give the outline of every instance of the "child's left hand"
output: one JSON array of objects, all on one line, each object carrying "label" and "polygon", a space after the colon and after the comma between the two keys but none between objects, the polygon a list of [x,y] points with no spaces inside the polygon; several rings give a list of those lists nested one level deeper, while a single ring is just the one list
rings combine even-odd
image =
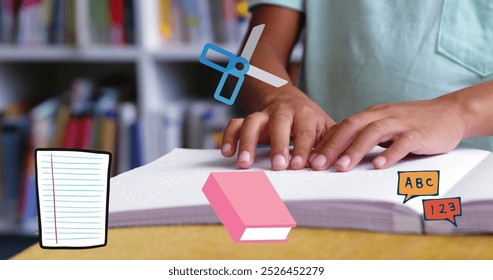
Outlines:
[{"label": "child's left hand", "polygon": [[349,171],[355,167],[368,152],[381,143],[390,142],[390,146],[384,151],[374,158],[372,163],[375,169],[386,168],[394,164],[410,153],[417,154],[437,154],[447,152],[455,148],[464,136],[466,125],[454,95],[443,96],[432,100],[399,103],[373,106],[359,113],[349,117],[331,128],[323,137],[310,156],[309,161],[312,168],[316,170],[324,170],[334,165],[337,171]]}]

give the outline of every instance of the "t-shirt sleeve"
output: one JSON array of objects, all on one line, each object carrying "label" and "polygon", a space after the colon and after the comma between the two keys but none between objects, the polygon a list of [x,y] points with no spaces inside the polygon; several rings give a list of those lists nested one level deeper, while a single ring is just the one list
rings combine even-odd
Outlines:
[{"label": "t-shirt sleeve", "polygon": [[250,10],[255,6],[263,4],[275,5],[292,9],[298,11],[303,12],[304,10],[304,0],[250,0],[248,1]]}]

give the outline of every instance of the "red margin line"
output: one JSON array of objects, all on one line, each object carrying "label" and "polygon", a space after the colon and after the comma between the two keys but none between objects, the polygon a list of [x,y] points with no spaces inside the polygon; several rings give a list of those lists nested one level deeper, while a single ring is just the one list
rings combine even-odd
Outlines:
[{"label": "red margin line", "polygon": [[55,194],[55,189],[54,176],[53,159],[53,154],[51,154],[51,165],[52,179],[52,183],[53,189],[52,187],[53,193],[53,206],[54,218],[55,236],[56,240],[56,244],[58,244],[57,226],[56,217],[56,211]]}]

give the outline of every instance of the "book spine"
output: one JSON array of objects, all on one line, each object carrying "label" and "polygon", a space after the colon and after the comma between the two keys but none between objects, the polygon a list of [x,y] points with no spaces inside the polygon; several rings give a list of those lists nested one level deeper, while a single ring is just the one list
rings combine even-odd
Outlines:
[{"label": "book spine", "polygon": [[75,5],[74,0],[70,0],[65,2],[65,7],[63,13],[63,21],[65,25],[62,31],[62,35],[64,44],[68,45],[72,45],[76,42],[75,11]]},{"label": "book spine", "polygon": [[239,242],[246,228],[237,212],[234,207],[229,200],[224,192],[222,191],[218,181],[215,179],[213,174],[211,174],[204,185],[202,190],[216,214],[223,224],[233,240],[236,242]]},{"label": "book spine", "polygon": [[92,149],[92,139],[93,121],[92,116],[83,116],[79,121],[79,125],[78,132],[80,136],[80,137],[77,138],[77,148],[86,149]]},{"label": "book spine", "polygon": [[63,44],[63,40],[64,20],[64,15],[63,11],[64,7],[64,1],[62,0],[54,0],[52,18],[51,24],[49,30],[49,39],[48,41],[52,44],[56,45],[60,45]]},{"label": "book spine", "polygon": [[24,46],[32,46],[36,45],[40,43],[40,39],[37,37],[41,34],[39,28],[42,27],[41,22],[41,14],[42,8],[40,0],[24,0],[20,5],[18,13],[18,25],[17,44]]},{"label": "book spine", "polygon": [[70,117],[68,121],[63,143],[63,148],[69,148],[71,149],[78,148],[79,143],[78,145],[77,139],[81,137],[78,134],[79,122],[78,118],[74,117]]},{"label": "book spine", "polygon": [[[6,162],[4,157],[3,155],[5,154],[3,140],[3,117],[1,113],[0,114],[0,203],[4,202],[5,196],[5,182],[4,171]],[[1,220],[2,216],[0,213],[0,218]],[[1,206],[0,210],[2,210]]]},{"label": "book spine", "polygon": [[3,42],[9,44],[13,42],[14,40],[14,0],[2,0],[2,18]]},{"label": "book spine", "polygon": [[2,160],[4,161],[3,167],[4,167],[3,173],[4,181],[4,196],[6,201],[10,204],[16,205],[19,197],[22,178],[21,176],[24,164],[23,160],[26,150],[26,144],[29,127],[29,119],[22,117],[11,123],[5,124],[2,129],[2,146],[3,156]]},{"label": "book spine", "polygon": [[90,14],[91,30],[92,37],[91,41],[97,44],[104,45],[110,43],[110,4],[109,0],[93,0],[89,2],[90,7],[89,10]]},{"label": "book spine", "polygon": [[205,1],[201,0],[196,2],[197,4],[198,17],[199,25],[199,32],[201,36],[201,41],[206,42],[211,42],[213,39],[212,24],[210,7],[208,1]]},{"label": "book spine", "polygon": [[171,0],[158,0],[159,18],[159,31],[161,38],[165,41],[171,41],[174,36],[175,31],[173,27],[174,15],[172,12],[172,5]]},{"label": "book spine", "polygon": [[184,10],[184,21],[186,26],[188,37],[190,42],[196,42],[200,41],[199,19],[198,15],[197,4],[197,0],[184,0],[183,6]]},{"label": "book spine", "polygon": [[118,106],[118,132],[117,165],[117,173],[122,173],[131,169],[131,134],[131,127],[136,123],[137,119],[137,113],[136,104],[129,102],[124,102]]},{"label": "book spine", "polygon": [[238,34],[237,24],[236,7],[236,0],[222,0],[223,2],[223,19],[225,24],[226,30],[226,37],[227,35],[226,41],[229,42],[236,42],[240,40],[240,38]]},{"label": "book spine", "polygon": [[134,44],[136,43],[135,34],[135,15],[134,0],[124,0],[124,22],[123,20],[124,26],[124,39],[125,43],[130,44]]},{"label": "book spine", "polygon": [[130,168],[132,169],[141,166],[143,163],[142,147],[141,132],[141,124],[139,120],[137,120],[131,127],[131,164]]},{"label": "book spine", "polygon": [[186,108],[186,104],[179,102],[169,102],[162,114],[162,143],[160,154],[166,154],[170,152],[175,148],[179,148],[183,146],[183,137],[184,123]]},{"label": "book spine", "polygon": [[116,139],[117,133],[117,116],[116,112],[110,112],[104,115],[102,122],[102,135],[101,150],[109,152],[113,155],[112,157],[112,161],[111,167],[112,165],[111,176],[116,175],[117,161],[117,137]]},{"label": "book spine", "polygon": [[116,45],[122,45],[125,43],[124,38],[124,4],[123,0],[110,0],[110,32],[111,44]]},{"label": "book spine", "polygon": [[31,233],[35,232],[38,228],[37,210],[36,187],[36,175],[32,174],[26,177],[24,194],[22,198],[23,200],[23,207],[20,213],[20,219],[21,227],[24,232]]},{"label": "book spine", "polygon": [[213,38],[214,42],[219,43],[226,43],[228,40],[226,24],[224,17],[224,6],[221,0],[209,0],[211,15],[212,22]]},{"label": "book spine", "polygon": [[86,47],[91,44],[90,17],[90,11],[89,13],[90,4],[89,0],[75,0],[75,18],[76,38],[76,42],[79,47]]},{"label": "book spine", "polygon": [[67,133],[68,126],[70,118],[70,111],[69,106],[65,104],[61,104],[58,109],[56,115],[55,124],[56,122],[55,128],[54,135],[51,141],[50,147],[56,147],[60,148],[65,146],[65,136]]},{"label": "book spine", "polygon": [[189,34],[186,22],[186,16],[184,4],[183,0],[172,0],[172,4],[173,20],[172,24],[175,31],[174,34],[174,41],[185,43],[190,42],[190,34]]}]

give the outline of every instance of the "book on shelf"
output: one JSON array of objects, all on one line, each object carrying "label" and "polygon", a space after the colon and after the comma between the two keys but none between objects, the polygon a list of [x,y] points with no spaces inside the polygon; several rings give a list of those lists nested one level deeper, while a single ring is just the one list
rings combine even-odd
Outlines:
[{"label": "book on shelf", "polygon": [[[377,147],[351,172],[299,170],[274,171],[270,169],[270,149],[258,149],[255,163],[252,169],[239,171],[236,167],[236,158],[223,158],[219,150],[177,149],[153,162],[142,167],[119,175],[111,179],[111,187],[109,221],[109,227],[175,224],[196,224],[219,223],[219,220],[201,190],[211,172],[223,172],[234,171],[241,172],[264,171],[294,218],[298,227],[320,227],[365,230],[398,233],[438,233],[442,234],[457,233],[471,234],[493,232],[491,216],[493,209],[493,191],[489,178],[489,172],[493,166],[493,155],[488,151],[474,149],[458,148],[445,154],[430,156],[414,156],[406,158],[394,166],[383,170],[374,170],[371,165],[371,159],[383,149]],[[456,217],[457,228],[448,221],[424,221],[422,199],[427,197],[416,197],[403,204],[403,196],[397,195],[398,171],[421,171],[424,170],[440,170],[439,195],[432,198],[462,197],[462,216]]]},{"label": "book on shelf", "polygon": [[[25,166],[24,158],[27,151],[27,140],[30,128],[29,117],[24,104],[14,104],[6,109],[0,125],[0,158],[2,170],[2,180],[0,183],[0,213],[0,223],[6,228],[12,228],[18,219],[17,210],[19,196],[21,192],[22,173]],[[7,215],[10,213],[16,213],[13,215]]]},{"label": "book on shelf", "polygon": [[136,149],[135,156],[133,155],[134,145],[137,147],[141,145],[138,142],[139,136],[138,129],[135,128],[138,122],[137,107],[135,103],[129,102],[123,102],[118,105],[118,143],[118,150],[116,162],[117,162],[117,174],[121,173],[137,167],[141,165],[139,149]]},{"label": "book on shelf", "polygon": [[24,168],[22,171],[22,180],[20,183],[20,191],[17,207],[21,231],[28,233],[33,233],[37,231],[38,222],[37,215],[36,186],[36,177],[34,161],[34,153],[36,148],[45,148],[50,146],[55,130],[55,124],[56,114],[61,102],[56,98],[51,98],[44,101],[33,108],[29,112],[31,129],[28,137],[26,154],[24,158]]},{"label": "book on shelf", "polygon": [[238,42],[245,30],[245,20],[249,15],[246,6],[245,0],[158,0],[157,4],[159,21],[159,31],[161,39],[165,42],[174,42],[189,43],[206,42],[225,43]]},{"label": "book on shelf", "polygon": [[158,129],[159,133],[158,139],[161,143],[159,152],[160,156],[169,152],[175,148],[184,147],[184,140],[185,117],[187,113],[188,107],[188,102],[184,101],[172,101],[166,103],[159,117],[161,124]]},{"label": "book on shelf", "polygon": [[[96,125],[93,130],[93,140],[92,149],[110,152],[113,156],[112,160],[116,162],[118,158],[117,151],[118,133],[117,129],[118,125],[118,102],[119,94],[117,89],[104,87],[100,89],[100,94],[95,105],[93,118]],[[113,164],[110,171],[110,175],[112,176],[116,175],[117,164]]]},{"label": "book on shelf", "polygon": [[[135,39],[134,35],[129,35],[135,33],[134,8],[134,2],[125,0],[87,0],[87,3],[76,3],[81,10],[78,15],[82,17],[78,21],[79,30],[82,34],[78,38],[79,44],[84,45],[92,44],[95,45],[107,45],[118,46],[135,43]],[[82,18],[85,14],[88,18]],[[81,2],[86,0],[75,0]]]},{"label": "book on shelf", "polygon": [[57,45],[86,47],[90,45],[104,45],[119,46],[135,43],[134,0],[1,0],[0,5],[0,44],[13,44],[28,47]]},{"label": "book on shelf", "polygon": [[[120,157],[129,159],[129,162],[124,165],[136,167],[132,165],[132,159],[125,154],[131,154],[131,150],[118,149],[119,141],[131,141],[131,138],[141,136],[132,134],[132,127],[138,121],[136,112],[135,111],[132,123],[127,123],[120,128],[119,105],[125,95],[124,90],[121,86],[115,85],[103,85],[96,88],[93,82],[87,79],[78,79],[73,82],[72,87],[69,93],[69,111],[67,115],[66,106],[61,106],[57,116],[57,121],[61,123],[55,127],[61,130],[54,138],[59,137],[59,134],[63,134],[63,141],[61,146],[51,146],[55,147],[83,149],[106,151],[112,153],[112,174],[115,175],[119,169],[117,161]],[[127,107],[131,107],[136,111],[136,104],[125,101]],[[142,149],[138,146],[135,145],[128,147],[134,149]],[[122,139],[130,136],[130,139]]]},{"label": "book on shelf", "polygon": [[147,144],[145,147],[148,158],[147,162],[154,160],[176,148],[183,147],[201,149],[209,149],[218,148],[222,139],[222,132],[230,119],[235,115],[230,106],[229,106],[209,100],[196,99],[198,100],[183,99],[164,102],[160,106],[156,106],[151,108],[145,112],[146,116],[147,125],[152,136],[147,137]]},{"label": "book on shelf", "polygon": [[204,101],[199,100],[190,104],[186,118],[186,137],[185,139],[187,148],[198,149],[210,149],[219,148],[222,137],[222,132],[233,115],[231,107],[217,102],[204,100]]},{"label": "book on shelf", "polygon": [[[139,122],[136,104],[125,99],[128,91],[126,84],[118,84],[118,81],[106,82],[99,81],[97,86],[93,81],[83,78],[73,80],[72,87],[62,95],[47,99],[29,109],[25,106],[18,105],[7,108],[0,119],[0,232],[9,231],[20,231],[33,235],[37,230],[37,220],[36,205],[34,155],[36,148],[70,148],[96,150],[111,152],[113,156],[112,176],[142,165],[141,152],[140,131],[135,128]],[[133,111],[129,121],[120,127],[119,107],[122,100],[126,103],[126,107]],[[119,149],[119,141],[128,142],[126,149]],[[117,161],[123,165],[118,166]]]},{"label": "book on shelf", "polygon": [[92,117],[93,109],[92,99],[94,92],[94,86],[92,81],[85,79],[77,79],[72,84],[72,88],[70,91],[70,115],[68,120],[63,142],[62,148],[77,149],[90,149],[93,144],[92,134],[93,132],[93,115]]}]

